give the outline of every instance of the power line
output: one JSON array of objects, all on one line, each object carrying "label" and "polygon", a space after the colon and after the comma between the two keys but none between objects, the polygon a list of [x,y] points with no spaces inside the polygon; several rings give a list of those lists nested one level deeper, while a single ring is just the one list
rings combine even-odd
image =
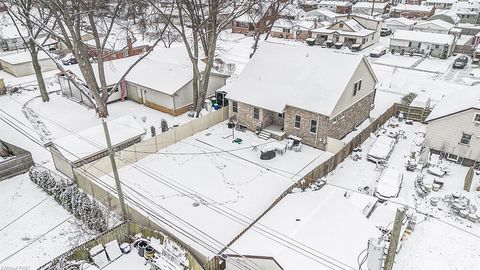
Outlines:
[{"label": "power line", "polygon": [[[122,160],[131,164],[135,168],[151,178],[158,181],[160,180],[163,184],[168,186],[173,189],[178,191],[174,184],[172,187],[171,183],[166,184],[165,180],[158,176],[159,175],[151,172],[152,171],[145,172],[145,168],[140,169],[140,165],[133,164],[132,161],[128,161],[124,160],[121,156],[117,156]],[[230,213],[224,214],[225,210],[224,210],[215,207],[214,211],[242,225],[246,225],[247,227],[252,224],[255,220],[245,216],[250,222],[240,219],[237,216]],[[273,234],[265,230],[260,228],[263,233],[263,235],[269,237],[265,233],[272,235],[276,238],[289,244],[291,244],[290,242],[295,242],[306,247],[307,246],[289,237],[290,241],[288,242],[280,237]],[[169,180],[181,185],[190,191],[185,191],[185,189],[179,192],[185,195],[186,194],[181,192],[187,192],[188,195],[192,196],[206,197],[206,196],[199,194],[178,182],[172,179]],[[308,248],[333,260],[348,267],[349,266],[319,251],[309,247]],[[57,121],[47,118],[49,117],[43,116],[61,127],[71,132],[75,133],[57,122]],[[78,137],[90,144],[95,145],[95,143],[77,134]],[[292,244],[292,245],[300,250],[305,251],[305,249],[296,245]],[[322,257],[317,257],[329,263],[332,263]],[[286,246],[286,245],[277,241],[276,242],[291,249],[293,248]],[[206,207],[212,208],[211,203]],[[278,232],[276,233],[285,237],[286,236]],[[306,250],[315,256],[319,256],[314,254],[310,251]],[[296,251],[303,255],[306,255],[300,251]],[[213,201],[218,204],[218,203],[213,200],[209,198],[209,200]],[[273,231],[271,228],[265,227]],[[333,265],[338,266],[334,262]],[[275,240],[270,237],[269,238],[275,241]],[[226,209],[233,210],[228,208]]]},{"label": "power line", "polygon": [[[212,249],[213,246],[210,245],[197,237],[194,236],[190,233],[184,230],[182,232],[182,229],[177,226],[177,229],[174,228],[175,230],[190,239],[197,243],[200,242],[199,244],[207,250],[208,250],[214,254],[216,254],[217,253],[216,248]],[[24,130],[14,124],[12,123],[14,122],[7,123],[7,120],[0,118],[2,120],[14,128],[20,133],[25,136],[29,139],[35,142],[36,142],[36,140],[28,135]],[[116,194],[116,191],[110,187],[104,182],[85,170],[83,171],[88,174],[98,183],[97,181],[101,182],[102,184],[106,189],[110,189],[110,191],[114,194]],[[132,203],[141,209],[145,211],[149,209],[147,208],[146,208],[138,203],[134,200],[130,200],[131,204]],[[229,262],[233,264],[231,265],[236,265],[240,269],[244,269],[244,266],[240,265],[235,261],[231,261]],[[168,224],[170,223],[169,221],[164,219],[162,223],[172,228],[172,224]],[[157,219],[161,217],[155,212],[150,211],[150,214],[155,216],[156,214],[157,218]],[[1,111],[12,118],[18,122],[20,122],[19,121],[1,109],[0,110]],[[48,150],[44,148],[45,147],[40,144],[39,144],[45,151],[49,151]],[[234,253],[236,253],[234,250],[230,248],[230,250],[234,251]],[[26,126],[28,128],[32,131],[32,129]],[[197,227],[196,229],[201,232]],[[65,149],[63,150],[67,151],[69,150]],[[104,172],[104,173],[108,175],[108,173]],[[252,269],[250,267],[246,269]],[[261,270],[264,267],[260,267]],[[219,243],[224,247],[220,242],[217,243]],[[247,258],[247,260],[252,261]],[[253,262],[253,264],[255,264],[256,265],[257,264]],[[225,258],[225,260],[229,260],[227,259]],[[127,186],[130,188],[132,187]],[[212,239],[214,238],[209,237]],[[109,177],[111,177],[110,174]]]},{"label": "power line", "polygon": [[[248,218],[251,222],[246,222],[248,221],[234,218],[237,216],[228,213],[227,212],[228,216],[223,213],[224,210],[222,210],[218,208],[214,209],[211,209],[222,215],[233,220],[234,221],[240,224],[248,226],[253,222],[255,222],[255,220]],[[348,267],[350,267],[349,266],[337,260],[336,260],[329,256],[319,251],[312,248],[310,248],[310,249],[315,251],[320,254],[334,260],[335,261]],[[282,239],[282,238],[272,234],[266,230],[260,229],[263,233],[262,234],[267,237],[268,237],[265,233],[272,235],[276,238],[280,239],[280,241],[285,241],[286,243],[290,243]],[[324,258],[314,254],[314,253],[310,252],[307,250],[309,253],[326,262],[336,266],[339,267],[338,265],[329,261]],[[287,246],[283,243],[281,243],[277,240],[273,239],[270,236],[269,238],[286,247],[290,249],[292,249],[291,247]],[[89,139],[83,138],[83,140],[93,145],[95,145],[95,143],[88,140]],[[198,193],[192,192],[187,191],[188,195],[199,195]],[[293,250],[307,257],[312,258],[298,250]],[[133,166],[139,170],[139,169],[136,165],[131,163],[131,161],[126,161],[129,163]],[[63,128],[67,130],[69,130],[69,129],[60,124],[56,124]],[[305,251],[305,249],[304,249],[300,247],[300,248],[296,245],[292,245],[297,248],[298,248],[303,251]],[[150,177],[157,180],[158,181],[159,179],[154,177],[156,176],[154,175],[150,175]],[[169,186],[169,187],[178,191],[174,186],[166,184]],[[289,239],[300,244],[303,244],[291,238]],[[232,249],[224,245],[224,249],[226,248],[231,250]],[[57,121],[52,120],[47,117],[44,117],[54,122],[54,123]],[[146,171],[141,171],[145,174],[147,175],[149,174],[144,172]],[[211,208],[211,205],[207,205],[207,207]],[[322,263],[317,260],[313,259],[314,260],[320,263]],[[81,139],[82,137],[77,134]],[[174,180],[173,180],[175,182],[182,185]],[[281,235],[283,234],[276,232]],[[165,185],[165,182],[162,183]],[[183,190],[184,193],[186,191],[184,190]],[[181,191],[180,191],[181,194],[183,192]],[[342,267],[339,268],[343,269]]]},{"label": "power line", "polygon": [[48,196],[46,197],[32,207],[27,210],[24,212],[19,216],[4,226],[5,227],[0,228],[0,232],[2,231],[11,225],[24,216],[37,207],[48,199],[52,197],[50,196]]}]

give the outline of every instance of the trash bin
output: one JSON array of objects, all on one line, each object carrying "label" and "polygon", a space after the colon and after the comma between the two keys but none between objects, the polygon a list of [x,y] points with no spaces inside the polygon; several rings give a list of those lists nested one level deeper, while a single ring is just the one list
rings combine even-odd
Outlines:
[{"label": "trash bin", "polygon": [[140,257],[144,257],[145,253],[145,249],[148,245],[149,244],[145,241],[142,241],[138,243],[138,253]]}]

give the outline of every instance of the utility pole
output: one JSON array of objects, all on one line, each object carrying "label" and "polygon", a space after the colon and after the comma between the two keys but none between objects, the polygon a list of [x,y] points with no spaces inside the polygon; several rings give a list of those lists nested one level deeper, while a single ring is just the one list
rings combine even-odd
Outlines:
[{"label": "utility pole", "polygon": [[123,192],[122,190],[118,172],[116,164],[114,155],[114,151],[112,147],[108,128],[106,121],[102,118],[102,122],[106,139],[108,150],[114,176],[117,191],[120,204],[122,212],[123,219],[126,220],[128,216],[124,200]]},{"label": "utility pole", "polygon": [[388,251],[385,263],[384,270],[392,270],[397,249],[400,236],[401,229],[403,224],[403,220],[405,215],[405,209],[403,208],[398,208],[396,214],[393,229],[391,235]]}]

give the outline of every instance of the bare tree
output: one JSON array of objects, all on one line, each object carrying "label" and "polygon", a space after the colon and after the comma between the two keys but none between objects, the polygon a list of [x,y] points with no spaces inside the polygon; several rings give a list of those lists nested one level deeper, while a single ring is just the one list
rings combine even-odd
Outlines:
[{"label": "bare tree", "polygon": [[[197,118],[203,107],[209,85],[210,76],[212,71],[217,45],[218,38],[221,32],[231,25],[233,20],[243,15],[253,6],[254,0],[239,0],[235,1],[231,0],[176,0],[170,9],[175,10],[177,22],[173,20],[169,20],[170,25],[179,33],[182,40],[185,45],[188,55],[192,63],[193,83],[193,106],[192,111]],[[154,0],[148,0],[160,15],[165,15],[169,9],[158,5]],[[202,64],[200,63],[202,54],[204,58],[205,68],[201,68]]]},{"label": "bare tree", "polygon": [[280,18],[283,11],[290,5],[290,1],[284,0],[265,0],[257,3],[248,13],[251,21],[253,22],[254,28],[254,43],[252,47],[253,51],[250,55],[250,59],[257,52],[258,46],[259,41],[262,34],[266,34],[265,40],[267,40],[276,21]]},{"label": "bare tree", "polygon": [[[38,59],[38,55],[40,51],[36,43],[36,40],[43,37],[48,38],[48,35],[45,29],[53,25],[49,25],[52,17],[49,11],[36,4],[36,1],[32,0],[4,0],[0,2],[7,7],[7,11],[15,27],[25,46],[31,55],[33,67],[42,99],[45,103],[49,101],[48,91],[47,91],[42,72],[42,69]],[[41,27],[34,23],[34,21],[40,22]],[[28,36],[25,36],[23,29],[25,29]]]}]

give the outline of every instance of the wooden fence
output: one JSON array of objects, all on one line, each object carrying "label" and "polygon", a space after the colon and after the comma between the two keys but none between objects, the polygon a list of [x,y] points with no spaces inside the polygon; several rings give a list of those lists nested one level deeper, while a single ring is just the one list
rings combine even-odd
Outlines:
[{"label": "wooden fence", "polygon": [[395,104],[395,111],[394,115],[398,117],[400,113],[403,113],[405,119],[421,122],[425,122],[425,121],[429,115],[431,113],[432,109],[428,108],[417,107],[400,104]]}]

